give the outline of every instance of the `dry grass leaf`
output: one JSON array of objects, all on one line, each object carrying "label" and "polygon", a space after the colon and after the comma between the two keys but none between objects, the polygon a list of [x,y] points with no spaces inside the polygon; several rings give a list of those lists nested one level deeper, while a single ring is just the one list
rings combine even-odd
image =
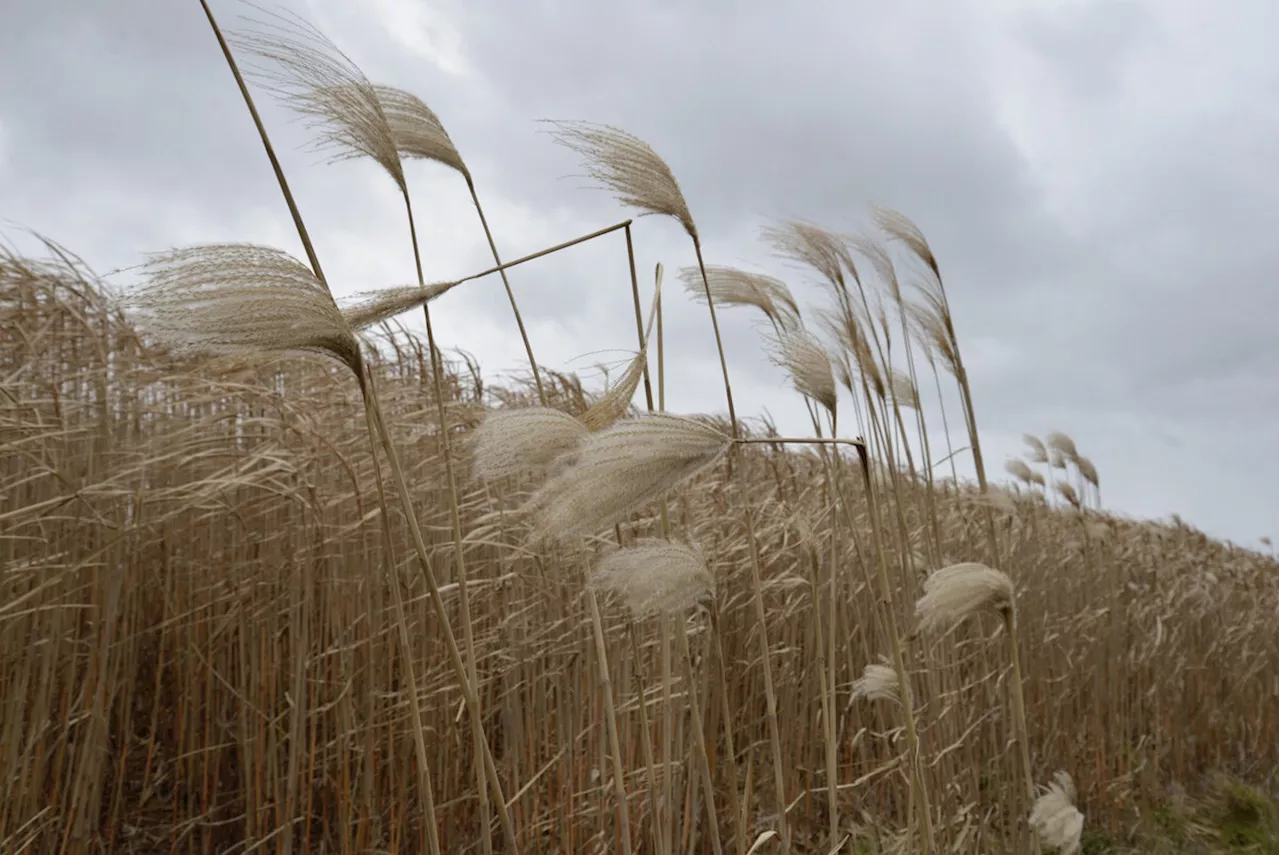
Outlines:
[{"label": "dry grass leaf", "polygon": [[581,421],[562,411],[543,407],[530,407],[489,411],[470,438],[474,475],[485,480],[496,480],[521,474],[550,466],[558,457],[577,448],[588,434],[587,428]]},{"label": "dry grass leaf", "polygon": [[916,615],[922,629],[927,632],[950,628],[971,616],[986,611],[1000,613],[1013,607],[1015,594],[1013,585],[1007,574],[979,563],[968,562],[949,566],[931,574],[924,583],[924,594],[916,603]]},{"label": "dry grass leaf", "polygon": [[590,578],[590,584],[596,589],[606,591],[621,598],[633,615],[641,617],[657,614],[677,614],[686,612],[714,596],[715,581],[700,550],[688,544],[658,539],[641,539],[634,546],[610,552],[598,562]]},{"label": "dry grass leaf", "polygon": [[585,160],[588,176],[614,192],[621,203],[651,214],[670,216],[678,220],[692,238],[697,239],[696,226],[677,182],[670,168],[647,143],[632,134],[610,126],[586,122],[550,122],[556,127],[552,137],[559,143],[581,155]]},{"label": "dry grass leaf", "polygon": [[1070,775],[1063,770],[1055,774],[1055,780],[1035,802],[1029,820],[1043,844],[1056,849],[1063,855],[1073,855],[1080,850],[1084,816],[1075,806],[1076,790]]},{"label": "dry grass leaf", "polygon": [[360,378],[362,362],[358,343],[330,294],[306,265],[281,250],[252,244],[215,244],[182,248],[153,256],[144,268],[148,281],[126,298],[126,307],[132,310],[144,330],[175,351],[234,356],[266,351],[299,351],[324,353],[345,362]]},{"label": "dry grass leaf", "polygon": [[250,73],[290,108],[307,118],[308,126],[320,132],[318,147],[332,152],[333,161],[365,156],[372,158],[390,175],[402,191],[407,187],[395,139],[375,87],[343,52],[318,29],[297,15],[264,12],[268,20],[251,20],[252,29],[228,34],[228,42],[269,63],[251,69]]},{"label": "dry grass leaf", "polygon": [[727,452],[732,440],[724,433],[699,421],[665,414],[652,414],[619,422],[587,438],[580,447],[572,464],[544,483],[529,500],[526,508],[536,516],[538,535],[565,538],[594,533],[625,518],[629,513],[652,501],[711,466]]}]

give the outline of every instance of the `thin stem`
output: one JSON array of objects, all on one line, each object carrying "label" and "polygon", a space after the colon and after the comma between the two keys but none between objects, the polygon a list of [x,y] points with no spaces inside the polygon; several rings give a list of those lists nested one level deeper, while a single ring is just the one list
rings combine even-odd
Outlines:
[{"label": "thin stem", "polygon": [[[787,814],[787,799],[784,775],[785,766],[777,717],[777,702],[772,670],[767,617],[764,603],[759,550],[750,507],[744,504],[742,508],[742,518],[749,548],[754,609],[757,622],[766,700],[766,714],[773,766],[776,805],[783,855],[789,855],[791,848],[790,826]],[[725,393],[733,440],[738,441],[741,435],[734,405],[726,358],[724,352],[715,306],[706,272],[700,241],[694,232],[690,231],[694,246],[711,320],[725,385]],[[732,478],[732,462],[730,457],[727,461],[727,478]]]},{"label": "thin stem", "polygon": [[494,273],[500,272],[573,246],[611,233],[620,229],[629,228],[633,221],[629,219],[518,258],[456,280],[455,284],[472,281]]},{"label": "thin stem", "polygon": [[428,844],[431,855],[441,855],[429,763],[422,726],[416,668],[412,654],[412,646],[408,629],[399,577],[397,572],[384,488],[377,453],[377,433],[371,407],[365,406],[366,424],[370,439],[379,503],[382,514],[381,524],[390,586],[393,594],[393,606],[408,685],[409,708],[415,725],[413,729],[414,745],[419,767],[420,785],[424,814],[423,824],[428,827]]},{"label": "thin stem", "polygon": [[[392,481],[398,491],[422,575],[427,584],[454,672],[464,696],[465,703],[472,716],[473,728],[479,720],[479,704],[474,681],[464,661],[428,557],[428,552],[416,516],[412,511],[412,501],[400,463],[384,421],[371,383],[367,392],[368,400],[372,404],[375,423],[391,469]],[[480,746],[487,779],[494,796],[507,845],[512,853],[519,852],[494,762],[486,740],[482,740]],[[459,578],[459,596],[465,596],[466,584]]]},{"label": "thin stem", "polygon": [[698,696],[698,691],[694,676],[690,651],[687,638],[684,615],[678,616],[680,625],[676,634],[680,652],[686,685],[686,693],[690,707],[691,723],[696,749],[698,771],[702,780],[703,796],[708,817],[708,834],[714,855],[722,855],[719,824],[714,799],[714,788],[711,776],[704,730],[703,717]]},{"label": "thin stem", "polygon": [[[428,303],[423,303],[423,309],[432,373],[433,393],[435,397],[442,457],[444,461],[449,502],[450,520],[466,657],[466,674],[472,687],[468,706],[477,757],[483,759],[482,767],[476,767],[477,787],[482,828],[482,844],[489,839],[489,794],[484,784],[486,775],[493,770],[489,781],[509,852],[515,854],[518,848],[506,803],[484,732],[478,689],[479,685],[466,565],[460,519],[457,489],[444,394],[440,353],[436,344]],[[415,264],[420,286],[424,282],[419,248],[410,197],[407,190],[403,194],[413,247]],[[406,492],[405,516],[417,522]],[[431,576],[429,567],[424,559],[424,572]]]},{"label": "thin stem", "polygon": [[642,755],[647,768],[651,818],[651,824],[657,852],[665,853],[665,839],[662,831],[659,788],[657,781],[657,774],[651,741],[651,732],[647,709],[645,680],[640,666],[641,653],[637,623],[629,621],[629,633],[634,663],[634,674],[641,724],[641,739]]},{"label": "thin stem", "polygon": [[[506,268],[502,262],[478,196],[471,175],[465,175],[467,185],[487,239],[494,261],[509,299],[529,362],[541,405],[546,408],[548,402],[539,371],[517,302],[507,277]],[[423,284],[420,274],[420,285]]]},{"label": "thin stem", "polygon": [[[625,235],[630,277],[638,339],[638,347],[643,349],[645,345],[644,329],[635,258],[632,232],[629,220],[625,225]],[[648,410],[652,411],[654,407],[654,399],[647,358],[643,367],[643,380]]]},{"label": "thin stem", "polygon": [[[1010,605],[1003,613],[1004,625],[1012,667],[1011,693],[1016,734],[1020,749],[1020,757],[1028,800],[1027,809],[1022,812],[1024,816],[1029,814],[1030,808],[1035,799],[1035,781],[1030,758],[1029,739],[1026,721],[1021,665],[1017,637],[1016,610]],[[1038,835],[1031,831],[1032,847],[1035,855],[1039,855],[1041,850]]]},{"label": "thin stem", "polygon": [[617,715],[613,697],[613,687],[609,669],[607,649],[597,597],[594,590],[588,585],[586,591],[590,612],[604,702],[607,732],[612,760],[615,794],[618,800],[618,815],[624,855],[632,855],[632,845],[629,812],[629,803],[625,787],[625,778],[617,722]]},{"label": "thin stem", "polygon": [[908,744],[907,748],[912,787],[916,794],[926,846],[930,852],[934,849],[932,822],[927,794],[920,769],[919,744],[914,716],[913,701],[902,642],[899,634],[894,603],[879,531],[879,513],[865,447],[860,447],[859,452],[871,523],[872,546],[875,557],[882,607],[900,693]]}]

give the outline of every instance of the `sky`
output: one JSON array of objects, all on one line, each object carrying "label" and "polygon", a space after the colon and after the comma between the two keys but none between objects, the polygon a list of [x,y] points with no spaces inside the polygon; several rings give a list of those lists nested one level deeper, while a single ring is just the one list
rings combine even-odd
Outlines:
[{"label": "sky", "polygon": [[[327,34],[371,79],[416,93],[440,116],[471,171],[500,251],[510,259],[623,220],[632,214],[583,178],[579,159],[552,141],[541,118],[614,124],[648,141],[674,170],[704,241],[707,261],[782,276],[809,312],[830,299],[807,271],[778,259],[759,236],[763,225],[804,218],[835,231],[874,233],[871,205],[897,208],[921,226],[941,264],[970,380],[989,470],[1022,451],[1021,435],[1065,431],[1100,470],[1103,506],[1134,519],[1179,516],[1210,534],[1250,546],[1277,534],[1280,452],[1277,4],[1271,0],[1210,4],[1191,0],[879,2],[543,2],[432,0],[291,0],[267,8],[294,10]],[[10,0],[0,45],[0,236],[21,245],[25,228],[61,241],[103,274],[133,266],[151,252],[194,243],[247,240],[303,255],[262,149],[197,0]],[[328,164],[296,117],[259,90],[257,99],[338,298],[415,279],[402,204],[390,179],[368,160]],[[601,385],[600,365],[617,366],[636,345],[624,240],[618,233],[510,271],[538,362]],[[673,219],[646,216],[634,224],[637,260],[647,290],[656,262],[664,264],[669,410],[685,413],[726,411],[706,307],[688,299],[674,273],[695,262],[690,242]],[[463,180],[443,166],[414,160],[407,169],[429,282],[485,270],[493,262]],[[500,281],[492,276],[455,290],[432,305],[440,346],[468,351],[495,380],[528,367]],[[807,433],[807,414],[784,373],[770,362],[756,317],[741,308],[720,315],[739,415],[769,415],[784,433]],[[240,28],[255,11],[240,0],[209,0],[224,28]],[[924,403],[934,447],[944,447],[936,395],[927,383]],[[956,446],[961,413],[951,393],[943,395]]]}]

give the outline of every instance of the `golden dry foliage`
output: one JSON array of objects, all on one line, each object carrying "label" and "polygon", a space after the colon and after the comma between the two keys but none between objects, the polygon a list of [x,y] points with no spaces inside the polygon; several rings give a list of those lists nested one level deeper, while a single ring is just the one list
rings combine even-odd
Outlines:
[{"label": "golden dry foliage", "polygon": [[[202,363],[147,343],[75,260],[34,261],[0,254],[0,779],[0,852],[189,852],[341,852],[422,851],[423,815],[389,573],[400,573],[441,838],[449,850],[478,840],[473,744],[438,622],[421,579],[403,561],[412,551],[398,504],[387,521],[395,556],[385,555],[374,470],[357,384],[331,359],[292,356],[252,364]],[[737,508],[750,509],[759,554],[795,853],[828,852],[822,685],[832,694],[839,805],[853,852],[902,841],[908,810],[897,705],[854,699],[899,696],[876,662],[886,649],[869,547],[871,515],[850,462],[763,444],[736,449],[732,482],[713,463],[727,446],[723,431],[695,421],[628,419],[584,438],[577,464],[549,477],[468,482],[459,496],[485,729],[524,852],[603,852],[619,837],[603,693],[613,691],[636,852],[654,851],[649,775],[676,800],[669,817],[684,851],[707,851],[710,832],[735,851],[737,804],[747,842],[768,834],[774,799],[748,544]],[[1036,780],[1072,769],[1088,829],[1120,834],[1179,782],[1190,788],[1217,770],[1251,780],[1274,772],[1277,762],[1277,564],[1270,557],[1214,541],[1182,524],[1141,523],[1087,509],[1062,514],[1036,493],[1010,496],[1014,513],[1001,516],[1002,569],[1015,582],[1027,721]],[[945,634],[919,633],[908,664],[939,851],[1011,853],[1032,812],[1011,734],[1009,659],[991,618],[978,614]],[[670,662],[672,768],[652,770],[662,732],[662,625],[609,598],[601,612],[607,674],[584,612],[584,547],[533,540],[515,510],[540,489],[556,527],[622,537],[622,549],[653,549],[645,538],[662,537],[655,498],[665,494],[672,541],[698,543],[715,579],[710,608],[679,615],[693,666]],[[458,608],[450,521],[428,358],[420,340],[397,333],[366,352],[447,607]],[[981,510],[969,485],[949,483],[923,503],[925,484],[899,472],[900,498],[885,490],[879,512],[907,536],[883,538],[903,627],[924,579],[904,547],[962,563],[987,560]],[[503,412],[487,405],[530,406],[531,388],[492,389],[450,372],[445,384],[447,429],[461,440]],[[519,427],[496,441],[498,474],[514,474],[530,444],[546,459],[584,431],[544,442]],[[592,543],[624,593],[671,563],[621,561],[618,546]],[[689,699],[699,701],[719,829],[700,818],[702,781]],[[1037,809],[1044,842],[1075,840],[1075,817],[1056,795]],[[300,304],[342,328],[341,318],[315,301],[297,264],[244,251],[297,285]],[[975,586],[971,577],[949,616],[1007,602],[1005,582]],[[548,384],[549,407],[580,414],[592,398],[569,376]],[[831,465],[848,504],[833,509],[825,475]]]}]

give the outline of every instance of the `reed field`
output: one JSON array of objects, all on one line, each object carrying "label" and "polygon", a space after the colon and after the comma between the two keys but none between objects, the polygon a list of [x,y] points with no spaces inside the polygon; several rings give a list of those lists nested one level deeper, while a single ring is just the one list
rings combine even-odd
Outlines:
[{"label": "reed field", "polygon": [[[824,287],[822,300],[801,306],[783,281],[705,259],[694,211],[660,154],[623,130],[588,123],[556,122],[548,129],[631,219],[600,232],[623,236],[632,274],[598,284],[625,292],[634,310],[633,358],[601,389],[539,363],[506,271],[498,268],[529,363],[525,378],[497,385],[435,336],[463,282],[431,283],[429,252],[420,254],[407,161],[422,160],[466,183],[497,268],[503,265],[478,186],[438,117],[414,94],[372,82],[326,36],[299,19],[267,12],[225,33],[206,6],[208,21],[273,166],[307,257],[249,243],[156,248],[124,288],[52,240],[29,253],[0,248],[0,854],[16,853],[808,853],[1273,852],[1276,846],[1278,585],[1274,557],[1211,539],[1183,522],[1139,522],[1106,511],[1105,477],[1065,433],[1028,438],[1022,459],[987,460],[952,305],[965,291],[904,213],[872,206],[873,230],[848,236],[802,220],[766,224],[758,251],[793,262]],[[254,104],[276,98],[301,114],[332,159],[372,158],[405,204],[404,250],[417,260],[417,281],[336,302],[292,191]],[[807,436],[781,436],[735,390],[720,331],[753,323],[814,428]],[[701,302],[724,377],[702,413],[667,413],[666,387],[682,380],[679,349],[663,339],[662,303]],[[643,213],[675,222],[688,236],[687,254],[656,270],[636,270],[633,250],[650,226]]]}]

